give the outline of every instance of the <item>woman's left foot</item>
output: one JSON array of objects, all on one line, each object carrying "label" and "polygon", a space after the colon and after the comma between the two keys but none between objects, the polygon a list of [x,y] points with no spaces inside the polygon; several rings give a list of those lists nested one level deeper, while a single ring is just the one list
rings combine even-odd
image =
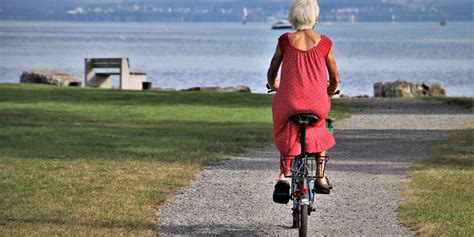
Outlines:
[{"label": "woman's left foot", "polygon": [[289,202],[290,196],[290,183],[286,180],[279,180],[275,185],[275,189],[273,195],[273,201],[277,203],[283,204],[287,204]]},{"label": "woman's left foot", "polygon": [[328,178],[326,177],[322,179],[326,179],[326,182],[321,181],[321,179],[316,179],[315,186],[313,192],[317,193],[318,194],[330,194],[330,191],[333,187],[334,186],[330,183]]}]

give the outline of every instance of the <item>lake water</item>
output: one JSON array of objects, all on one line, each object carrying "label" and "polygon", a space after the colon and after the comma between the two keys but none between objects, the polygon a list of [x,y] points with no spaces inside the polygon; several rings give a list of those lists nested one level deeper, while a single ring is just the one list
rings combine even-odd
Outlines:
[{"label": "lake water", "polygon": [[[251,23],[245,26],[237,23],[81,23],[59,22],[0,22],[0,82],[18,83],[22,70],[35,69],[50,69],[64,71],[83,77],[84,69],[84,57],[129,57],[132,71],[146,72],[154,87],[182,89],[197,86],[225,86],[248,85],[255,92],[265,92],[266,72],[279,35],[286,31],[270,31],[270,24],[260,23]],[[327,35],[333,40],[336,58],[339,66],[343,94],[352,95],[373,95],[373,82],[400,80],[438,82],[445,85],[448,96],[474,96],[474,82],[473,78],[474,52],[473,22],[450,22],[444,28],[435,22],[424,23],[339,23],[318,26],[315,31]]]}]

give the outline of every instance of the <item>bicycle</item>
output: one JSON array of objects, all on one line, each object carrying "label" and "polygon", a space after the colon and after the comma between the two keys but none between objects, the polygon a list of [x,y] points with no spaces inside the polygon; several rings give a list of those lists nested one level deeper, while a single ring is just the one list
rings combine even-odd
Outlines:
[{"label": "bicycle", "polygon": [[[285,177],[291,178],[291,189],[290,193],[293,204],[292,212],[293,218],[293,228],[298,228],[299,232],[299,236],[307,236],[308,217],[316,210],[311,206],[314,202],[315,192],[314,183],[316,182],[316,178],[323,178],[324,176],[322,172],[317,172],[317,163],[320,162],[325,166],[330,157],[326,156],[320,156],[317,154],[306,152],[306,127],[319,121],[319,118],[313,114],[296,114],[290,118],[291,121],[300,125],[300,135],[301,153],[293,159],[292,158],[290,173],[284,172]],[[284,171],[288,169],[284,166],[288,162],[284,162],[290,158],[282,157],[281,160]],[[330,119],[326,120],[327,126],[332,127],[333,120]]]},{"label": "bicycle", "polygon": [[[301,152],[298,156],[291,158],[281,157],[280,161],[282,165],[285,177],[291,179],[290,199],[293,201],[292,213],[293,217],[293,223],[292,228],[298,228],[299,236],[307,236],[308,217],[316,210],[311,206],[314,202],[315,193],[314,184],[316,182],[316,178],[324,178],[324,172],[317,172],[317,162],[325,162],[320,165],[324,165],[323,171],[329,158],[330,157],[306,152],[306,127],[319,121],[320,119],[316,115],[307,113],[293,115],[290,120],[300,125],[300,136]],[[327,118],[326,121],[326,128],[331,132],[333,132],[334,126],[334,119]],[[288,170],[286,166],[288,160],[291,160],[291,165],[290,172],[285,172]],[[270,90],[267,85],[268,93],[274,92],[274,90]]]}]

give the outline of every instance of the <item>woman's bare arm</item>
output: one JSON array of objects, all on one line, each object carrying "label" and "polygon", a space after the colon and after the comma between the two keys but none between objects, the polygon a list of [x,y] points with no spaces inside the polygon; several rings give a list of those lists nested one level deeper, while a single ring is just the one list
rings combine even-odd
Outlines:
[{"label": "woman's bare arm", "polygon": [[270,66],[267,73],[267,79],[269,87],[274,90],[278,90],[280,82],[277,78],[279,69],[282,61],[282,54],[280,49],[278,45],[277,45],[276,49],[271,61]]},{"label": "woman's bare arm", "polygon": [[339,83],[339,75],[337,66],[332,47],[326,59],[326,62],[328,70],[330,82],[328,88],[328,95],[330,96],[334,95],[338,87]]}]

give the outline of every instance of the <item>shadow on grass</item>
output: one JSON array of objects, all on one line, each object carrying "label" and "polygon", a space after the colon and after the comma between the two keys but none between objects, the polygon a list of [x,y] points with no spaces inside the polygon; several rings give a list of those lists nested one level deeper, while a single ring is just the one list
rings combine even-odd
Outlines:
[{"label": "shadow on grass", "polygon": [[474,156],[473,158],[474,150],[474,129],[465,129],[461,134],[446,141],[442,142],[433,148],[431,156],[427,159],[420,163],[423,165],[438,168],[443,168],[457,170],[468,170],[474,168]]},{"label": "shadow on grass", "polygon": [[397,210],[399,217],[403,223],[417,230],[418,234],[422,236],[474,236],[474,229],[472,224],[474,220],[474,213],[472,207],[472,193],[474,193],[472,182],[474,175],[473,164],[474,166],[473,129],[469,129],[464,131],[459,135],[435,144],[429,154],[428,158],[417,164],[416,169],[410,173],[410,180],[405,186],[404,194],[406,202],[401,205]]}]

